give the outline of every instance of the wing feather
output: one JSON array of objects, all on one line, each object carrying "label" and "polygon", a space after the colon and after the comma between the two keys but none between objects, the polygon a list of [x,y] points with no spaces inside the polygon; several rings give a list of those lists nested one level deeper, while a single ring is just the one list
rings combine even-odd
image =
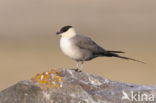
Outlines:
[{"label": "wing feather", "polygon": [[92,40],[91,38],[84,36],[80,35],[76,35],[76,36],[72,38],[72,39],[76,46],[80,47],[79,48],[91,51],[94,55],[95,54],[105,53],[106,51]]}]

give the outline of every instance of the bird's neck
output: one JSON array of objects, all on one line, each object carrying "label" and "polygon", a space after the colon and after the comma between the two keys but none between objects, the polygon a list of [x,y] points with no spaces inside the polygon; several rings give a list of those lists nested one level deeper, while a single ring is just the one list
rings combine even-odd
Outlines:
[{"label": "bird's neck", "polygon": [[62,37],[65,38],[69,38],[73,37],[77,35],[75,29],[72,28],[70,29],[66,32],[62,34]]}]

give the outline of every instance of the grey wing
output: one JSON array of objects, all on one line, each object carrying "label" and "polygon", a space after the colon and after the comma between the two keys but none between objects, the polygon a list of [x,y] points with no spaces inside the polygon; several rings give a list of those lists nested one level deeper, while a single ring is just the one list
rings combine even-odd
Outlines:
[{"label": "grey wing", "polygon": [[78,36],[73,37],[73,41],[75,44],[77,46],[82,49],[84,49],[88,50],[94,54],[97,55],[103,54],[108,52],[105,50],[97,44],[90,38],[85,36],[80,35],[76,35]]}]

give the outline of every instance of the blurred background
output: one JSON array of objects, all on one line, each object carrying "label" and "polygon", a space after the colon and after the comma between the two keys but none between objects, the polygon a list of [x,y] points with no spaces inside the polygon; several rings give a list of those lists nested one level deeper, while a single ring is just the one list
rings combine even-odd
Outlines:
[{"label": "blurred background", "polygon": [[100,45],[109,50],[121,50],[126,52],[123,56],[134,58],[146,62],[147,64],[138,63],[138,62],[124,60],[116,58],[98,58],[91,61],[85,63],[83,71],[88,73],[100,75],[101,76],[113,80],[123,82],[133,83],[147,85],[156,85],[156,45],[156,0],[63,0],[0,0],[0,90],[14,84],[19,81],[31,78],[33,76],[37,73],[46,71],[50,69],[65,68],[75,68],[76,63],[67,57],[60,51],[59,44],[59,38],[61,37],[55,35],[56,31],[58,31],[62,26],[69,25],[73,25],[76,29],[79,34],[84,34],[91,37],[94,40]]}]

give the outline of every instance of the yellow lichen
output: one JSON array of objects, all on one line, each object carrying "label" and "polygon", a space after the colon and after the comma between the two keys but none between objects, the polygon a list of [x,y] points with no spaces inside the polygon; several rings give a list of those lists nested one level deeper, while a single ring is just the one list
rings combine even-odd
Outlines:
[{"label": "yellow lichen", "polygon": [[46,72],[40,73],[31,78],[32,82],[36,83],[38,85],[43,89],[41,90],[54,89],[58,90],[58,88],[62,87],[62,84],[63,80],[61,79],[63,79],[56,70],[51,70]]}]

